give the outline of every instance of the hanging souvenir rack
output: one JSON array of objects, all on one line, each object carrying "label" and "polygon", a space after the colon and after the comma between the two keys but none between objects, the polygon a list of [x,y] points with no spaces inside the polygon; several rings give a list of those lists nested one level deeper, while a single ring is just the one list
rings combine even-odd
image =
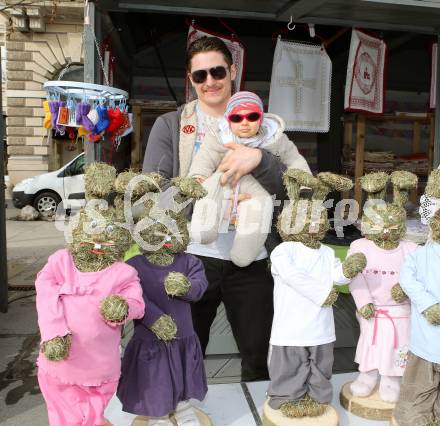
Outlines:
[{"label": "hanging souvenir rack", "polygon": [[128,99],[128,93],[123,90],[108,86],[89,83],[69,81],[61,81],[58,80],[45,82],[43,86],[49,96],[59,97],[62,96],[68,98],[74,98],[79,100],[102,101],[109,101],[126,103]]},{"label": "hanging souvenir rack", "polygon": [[64,135],[67,130],[73,143],[75,136],[73,129],[78,128],[76,139],[82,138],[92,142],[99,142],[108,134],[113,145],[117,149],[123,137],[132,132],[132,114],[128,114],[128,93],[123,90],[109,86],[80,82],[56,80],[45,82],[43,86],[47,93],[47,100],[43,104],[46,114],[43,124],[44,128],[52,128],[56,134]]}]

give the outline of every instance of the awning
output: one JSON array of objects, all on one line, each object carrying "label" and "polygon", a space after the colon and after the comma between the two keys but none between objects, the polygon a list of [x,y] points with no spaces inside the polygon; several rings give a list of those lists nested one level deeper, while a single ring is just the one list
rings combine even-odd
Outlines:
[{"label": "awning", "polygon": [[188,0],[184,2],[178,2],[171,0],[158,0],[146,2],[141,0],[102,0],[101,5],[109,11],[133,11],[155,13],[167,13],[197,16],[204,16],[243,19],[252,19],[278,21],[288,21],[292,15],[293,22],[312,23],[326,25],[349,26],[421,33],[438,33],[440,26],[440,0],[289,0],[237,0],[233,2],[227,2],[220,0]]}]

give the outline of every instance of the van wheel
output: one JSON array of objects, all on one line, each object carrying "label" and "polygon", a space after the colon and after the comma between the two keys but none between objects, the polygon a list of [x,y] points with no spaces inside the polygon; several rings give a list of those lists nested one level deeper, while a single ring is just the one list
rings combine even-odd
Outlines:
[{"label": "van wheel", "polygon": [[57,205],[61,202],[61,198],[55,192],[47,191],[48,192],[43,192],[39,194],[35,197],[34,203],[34,208],[43,216],[48,217],[52,216],[56,213]]}]

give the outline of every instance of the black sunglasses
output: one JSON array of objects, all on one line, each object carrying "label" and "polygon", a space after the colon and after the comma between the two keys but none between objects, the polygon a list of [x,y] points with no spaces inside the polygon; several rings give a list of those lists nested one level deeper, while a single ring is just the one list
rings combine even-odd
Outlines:
[{"label": "black sunglasses", "polygon": [[191,73],[192,81],[197,84],[199,84],[203,83],[207,80],[208,72],[212,77],[215,80],[221,80],[225,78],[227,74],[227,69],[223,66],[217,66],[207,69],[203,69],[194,71]]},{"label": "black sunglasses", "polygon": [[233,123],[239,123],[243,121],[245,119],[249,122],[254,122],[258,121],[261,117],[261,114],[257,112],[250,112],[252,113],[244,114],[245,115],[239,114],[232,114],[228,116],[228,120]]}]

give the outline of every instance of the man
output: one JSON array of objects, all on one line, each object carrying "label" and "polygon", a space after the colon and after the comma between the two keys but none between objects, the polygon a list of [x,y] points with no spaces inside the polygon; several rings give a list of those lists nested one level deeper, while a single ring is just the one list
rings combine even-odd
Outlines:
[{"label": "man", "polygon": [[[268,378],[267,365],[267,354],[273,314],[273,281],[267,261],[268,254],[265,248],[253,263],[243,269],[230,262],[229,252],[235,235],[231,232],[220,233],[216,242],[204,245],[193,243],[188,246],[187,252],[197,255],[203,262],[209,283],[208,288],[202,299],[193,306],[193,322],[204,353],[208,344],[210,328],[220,302],[224,302],[226,313],[242,359],[241,381],[263,380]],[[198,99],[181,107],[175,112],[164,114],[157,119],[150,133],[144,160],[143,172],[157,171],[167,178],[187,175],[193,156],[203,142],[205,128],[215,126],[224,113],[231,94],[231,82],[236,78],[236,68],[232,61],[232,55],[224,43],[216,37],[204,37],[190,44],[187,53],[186,66],[189,77]],[[251,173],[270,194],[275,194],[277,201],[286,199],[281,176],[286,168],[277,158],[264,150],[231,143],[226,145],[232,152],[219,164],[219,171],[223,172],[222,183],[235,185],[242,176]],[[268,237],[266,246],[270,249],[280,242],[273,231]],[[241,200],[247,198],[248,194],[240,194]]]}]

